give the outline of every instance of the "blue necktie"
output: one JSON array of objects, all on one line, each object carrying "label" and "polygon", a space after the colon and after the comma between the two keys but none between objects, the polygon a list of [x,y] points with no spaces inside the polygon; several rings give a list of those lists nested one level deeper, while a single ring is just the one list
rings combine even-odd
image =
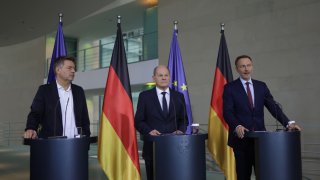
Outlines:
[{"label": "blue necktie", "polygon": [[162,110],[164,115],[167,116],[168,114],[168,108],[166,99],[165,94],[166,96],[166,92],[162,92],[161,94],[163,95],[162,100]]}]

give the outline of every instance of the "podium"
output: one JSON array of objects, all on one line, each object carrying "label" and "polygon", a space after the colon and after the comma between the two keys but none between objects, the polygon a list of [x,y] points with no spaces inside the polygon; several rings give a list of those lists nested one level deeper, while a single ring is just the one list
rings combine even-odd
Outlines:
[{"label": "podium", "polygon": [[300,133],[299,131],[287,132],[289,131],[278,131],[276,132],[248,132],[246,137],[254,139],[255,147],[255,161],[257,180],[301,180],[302,178],[301,156]]},{"label": "podium", "polygon": [[90,143],[97,140],[93,138],[84,137],[80,138],[74,138],[66,139],[68,138],[45,139],[24,139],[24,145],[30,145],[30,180],[58,180],[68,180],[72,179],[83,180],[88,180],[88,152]]},{"label": "podium", "polygon": [[154,161],[154,172],[155,180],[177,180],[181,179],[186,180],[196,180],[194,179],[202,180],[206,179],[205,147],[205,141],[209,135],[205,134],[181,135],[169,134],[158,136],[144,136],[144,141],[153,141]]}]

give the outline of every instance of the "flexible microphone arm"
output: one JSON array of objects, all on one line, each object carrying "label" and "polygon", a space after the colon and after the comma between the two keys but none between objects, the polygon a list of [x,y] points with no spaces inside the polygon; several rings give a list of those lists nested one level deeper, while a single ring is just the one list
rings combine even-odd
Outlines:
[{"label": "flexible microphone arm", "polygon": [[170,97],[170,105],[172,100],[172,103],[174,111],[174,117],[175,123],[174,121],[175,125],[175,134],[177,134],[178,126],[177,128],[178,124],[177,126],[177,120],[176,115],[177,117],[176,110],[174,100],[173,96],[171,99]]},{"label": "flexible microphone arm", "polygon": [[178,97],[178,102],[182,104],[183,108],[183,124],[185,128],[185,130],[184,135],[185,133],[186,132],[189,125],[189,122],[187,126],[186,124],[186,107],[184,103],[180,101],[182,100]]},{"label": "flexible microphone arm", "polygon": [[63,132],[63,136],[65,136],[66,124],[66,118],[68,105],[69,101],[69,97],[68,97],[65,111],[65,116],[64,123]]},{"label": "flexible microphone arm", "polygon": [[[282,126],[285,127],[285,125],[283,115],[283,110],[282,106],[279,102],[275,101],[275,104],[280,108],[281,112],[280,111],[281,115],[280,113],[281,118]],[[285,129],[283,128],[282,128],[283,131]]]},{"label": "flexible microphone arm", "polygon": [[[278,128],[278,118],[279,118],[278,114],[281,113],[280,116],[281,114],[281,122],[282,126],[284,126],[283,113],[282,105],[273,99],[271,98],[272,99],[268,98],[263,98],[269,102],[271,102],[275,111],[276,127],[277,131],[279,130],[283,130],[283,128],[281,129]],[[282,112],[279,112],[277,106],[278,106],[281,111]]]}]

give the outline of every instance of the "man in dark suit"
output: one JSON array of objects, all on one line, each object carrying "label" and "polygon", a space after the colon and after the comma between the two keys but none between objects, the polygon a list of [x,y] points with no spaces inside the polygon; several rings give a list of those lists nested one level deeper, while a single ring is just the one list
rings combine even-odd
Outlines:
[{"label": "man in dark suit", "polygon": [[[169,89],[169,84],[170,76],[168,68],[166,66],[158,65],[154,70],[153,75],[153,79],[156,84],[155,88],[140,93],[138,102],[137,109],[135,116],[135,128],[139,131],[141,135],[146,136],[144,135],[158,136],[162,134],[171,133],[183,134],[186,129],[186,124],[188,121],[185,108],[185,102],[183,94],[173,90]],[[145,161],[146,167],[147,176],[148,180],[153,180],[153,149],[152,142],[144,141],[143,148],[143,153],[142,155]]]},{"label": "man in dark suit", "polygon": [[300,131],[300,127],[293,121],[290,121],[273,98],[267,86],[264,82],[258,81],[251,78],[253,67],[251,56],[243,55],[236,58],[235,65],[236,65],[236,69],[240,76],[239,78],[225,85],[223,96],[223,115],[229,126],[229,130],[228,145],[232,147],[235,155],[237,178],[239,180],[250,180],[251,175],[254,164],[254,147],[253,140],[248,138],[243,138],[246,131],[264,131],[266,130],[264,122],[264,106],[268,109],[271,114],[284,126],[291,130],[295,129]]},{"label": "man in dark suit", "polygon": [[81,87],[71,83],[74,78],[75,72],[75,59],[72,57],[60,57],[55,61],[54,68],[56,79],[56,81],[49,84],[41,85],[38,90],[34,98],[28,118],[24,135],[24,138],[30,138],[34,139],[39,137],[44,138],[55,136],[67,136],[69,139],[81,133],[86,136],[90,136],[90,124],[84,91]]}]

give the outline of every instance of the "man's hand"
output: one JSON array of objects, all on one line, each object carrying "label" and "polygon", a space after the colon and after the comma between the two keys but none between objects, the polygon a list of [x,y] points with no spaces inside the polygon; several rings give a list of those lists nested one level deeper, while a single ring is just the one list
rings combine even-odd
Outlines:
[{"label": "man's hand", "polygon": [[161,133],[155,129],[151,131],[148,133],[152,136],[156,136],[161,135]]},{"label": "man's hand", "polygon": [[37,132],[35,130],[29,129],[27,130],[26,130],[24,134],[24,138],[29,139],[34,139],[39,138],[37,136]]},{"label": "man's hand", "polygon": [[184,134],[182,131],[178,130],[177,130],[172,133],[174,134]]},{"label": "man's hand", "polygon": [[245,131],[250,131],[241,125],[240,125],[236,127],[236,132],[237,136],[241,139],[244,138]]},{"label": "man's hand", "polygon": [[295,123],[290,123],[292,124],[288,125],[287,129],[288,127],[288,131],[292,131],[296,130],[301,131],[301,128]]}]

